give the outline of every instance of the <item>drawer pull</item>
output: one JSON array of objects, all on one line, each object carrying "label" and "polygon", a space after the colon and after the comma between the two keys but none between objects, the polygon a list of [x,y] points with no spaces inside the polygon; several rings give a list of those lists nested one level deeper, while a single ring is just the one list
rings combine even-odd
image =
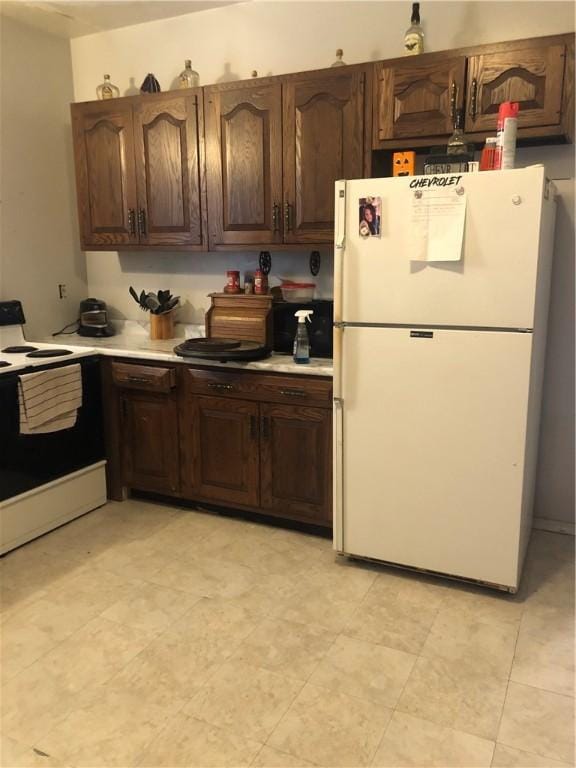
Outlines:
[{"label": "drawer pull", "polygon": [[128,208],[128,223],[129,233],[131,237],[136,237],[136,231],[135,212],[133,208]]},{"label": "drawer pull", "polygon": [[138,232],[141,237],[146,237],[147,235],[146,216],[146,212],[144,208],[140,208],[138,214]]},{"label": "drawer pull", "polygon": [[145,385],[153,384],[152,380],[148,378],[129,375],[127,378],[128,381],[134,383],[147,384]]},{"label": "drawer pull", "polygon": [[457,88],[455,81],[452,81],[450,91],[450,116],[451,122],[453,127],[455,127],[456,113]]},{"label": "drawer pull", "polygon": [[470,106],[470,113],[469,113],[473,120],[476,118],[477,112],[477,100],[478,86],[478,82],[475,77],[472,81],[471,93]]},{"label": "drawer pull", "polygon": [[286,234],[292,230],[291,217],[291,204],[285,201],[284,208],[284,228]]},{"label": "drawer pull", "polygon": [[306,397],[306,392],[301,389],[281,389],[279,392],[281,395],[291,397]]},{"label": "drawer pull", "polygon": [[208,386],[209,388],[220,391],[231,391],[234,389],[233,385],[229,384],[219,383],[209,383]]},{"label": "drawer pull", "polygon": [[268,439],[270,434],[269,425],[269,417],[264,416],[262,419],[262,434],[264,439]]}]

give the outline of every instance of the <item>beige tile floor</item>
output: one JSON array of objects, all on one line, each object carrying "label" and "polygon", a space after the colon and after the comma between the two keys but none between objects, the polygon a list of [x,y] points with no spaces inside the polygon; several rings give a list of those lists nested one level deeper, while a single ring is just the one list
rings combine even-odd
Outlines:
[{"label": "beige tile floor", "polygon": [[2,766],[268,766],[444,766],[570,766],[574,760],[574,538],[540,532],[533,535],[521,592],[513,597],[451,582],[335,559],[328,540],[250,522],[133,500],[120,504],[110,504],[5,556],[1,561],[2,719]]}]

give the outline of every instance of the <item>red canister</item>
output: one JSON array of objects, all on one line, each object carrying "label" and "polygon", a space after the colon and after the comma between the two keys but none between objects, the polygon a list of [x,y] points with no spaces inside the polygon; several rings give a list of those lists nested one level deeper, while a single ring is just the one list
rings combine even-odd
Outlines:
[{"label": "red canister", "polygon": [[268,294],[268,281],[267,276],[261,270],[257,270],[254,275],[254,293],[258,295]]},{"label": "red canister", "polygon": [[227,283],[225,289],[225,293],[240,293],[240,272],[236,270],[228,270],[226,274],[227,278]]}]

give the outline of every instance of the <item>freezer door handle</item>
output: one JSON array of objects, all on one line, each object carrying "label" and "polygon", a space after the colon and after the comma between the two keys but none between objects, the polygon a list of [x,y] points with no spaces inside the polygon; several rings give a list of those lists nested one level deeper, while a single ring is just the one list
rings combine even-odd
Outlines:
[{"label": "freezer door handle", "polygon": [[341,248],[344,246],[345,236],[346,212],[346,181],[337,181],[335,184],[335,244],[336,248]]},{"label": "freezer door handle", "polygon": [[345,244],[346,202],[346,181],[336,181],[335,186],[335,233],[334,238],[335,242],[334,253],[334,321],[338,322],[342,320],[342,299],[343,277],[343,264]]}]

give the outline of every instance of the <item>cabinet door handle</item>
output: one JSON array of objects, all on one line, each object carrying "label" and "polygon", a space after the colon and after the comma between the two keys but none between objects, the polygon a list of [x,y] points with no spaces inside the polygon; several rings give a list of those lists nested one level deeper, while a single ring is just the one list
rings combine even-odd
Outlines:
[{"label": "cabinet door handle", "polygon": [[476,118],[477,110],[477,99],[478,83],[476,77],[472,81],[471,93],[470,104],[470,111],[469,113],[473,120]]},{"label": "cabinet door handle", "polygon": [[133,238],[136,234],[136,229],[135,210],[132,208],[128,208],[128,223],[129,233]]},{"label": "cabinet door handle", "polygon": [[230,391],[234,389],[233,385],[229,384],[221,383],[208,383],[208,387],[215,390],[222,391]]},{"label": "cabinet door handle", "polygon": [[289,232],[292,228],[291,223],[291,205],[289,202],[285,202],[284,207],[284,226],[285,232]]},{"label": "cabinet door handle", "polygon": [[279,222],[280,216],[280,206],[276,203],[274,203],[272,211],[273,232],[279,232],[280,226]]},{"label": "cabinet door handle", "polygon": [[450,95],[450,115],[451,121],[453,125],[455,124],[456,116],[457,87],[454,79],[451,84]]},{"label": "cabinet door handle", "polygon": [[257,433],[257,427],[256,416],[251,414],[250,419],[250,436],[252,440],[256,439]]},{"label": "cabinet door handle", "polygon": [[263,417],[262,418],[262,435],[264,439],[268,439],[270,435],[269,421],[269,417],[265,416]]},{"label": "cabinet door handle", "polygon": [[280,389],[279,394],[290,397],[306,397],[306,392],[301,389]]},{"label": "cabinet door handle", "polygon": [[140,237],[146,237],[147,233],[146,228],[146,213],[144,208],[140,208],[138,214],[138,229]]}]

